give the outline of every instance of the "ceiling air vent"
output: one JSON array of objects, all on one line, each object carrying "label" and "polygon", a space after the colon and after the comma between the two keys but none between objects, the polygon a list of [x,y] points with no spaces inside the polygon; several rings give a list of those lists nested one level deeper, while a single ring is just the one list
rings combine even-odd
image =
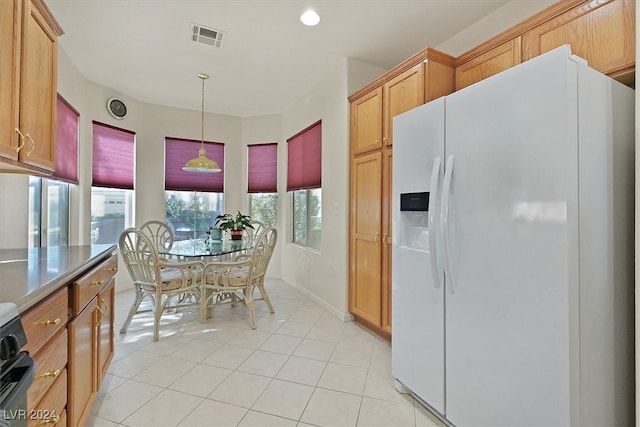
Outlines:
[{"label": "ceiling air vent", "polygon": [[213,46],[217,48],[221,48],[224,40],[226,36],[226,32],[225,32],[211,28],[208,28],[196,23],[191,23],[192,31],[191,39],[195,42],[202,43]]}]

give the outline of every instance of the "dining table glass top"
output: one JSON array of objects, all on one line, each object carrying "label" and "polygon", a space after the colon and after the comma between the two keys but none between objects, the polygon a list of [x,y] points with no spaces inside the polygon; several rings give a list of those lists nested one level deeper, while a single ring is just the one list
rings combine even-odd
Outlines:
[{"label": "dining table glass top", "polygon": [[195,257],[216,257],[246,251],[253,248],[253,243],[247,239],[237,240],[231,240],[227,239],[218,241],[208,242],[203,239],[190,239],[186,240],[175,241],[170,249],[160,252],[161,255],[166,255],[176,257],[184,257],[188,258]]}]

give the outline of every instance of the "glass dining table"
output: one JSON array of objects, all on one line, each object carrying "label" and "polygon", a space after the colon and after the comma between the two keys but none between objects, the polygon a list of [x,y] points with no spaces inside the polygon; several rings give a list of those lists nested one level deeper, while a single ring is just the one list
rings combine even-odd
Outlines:
[{"label": "glass dining table", "polygon": [[253,248],[253,243],[247,239],[237,240],[232,240],[228,239],[219,241],[207,242],[203,239],[175,240],[170,249],[158,252],[162,256],[182,260],[192,260],[195,258],[200,259],[206,262],[213,261],[227,260],[231,256],[246,252]]}]

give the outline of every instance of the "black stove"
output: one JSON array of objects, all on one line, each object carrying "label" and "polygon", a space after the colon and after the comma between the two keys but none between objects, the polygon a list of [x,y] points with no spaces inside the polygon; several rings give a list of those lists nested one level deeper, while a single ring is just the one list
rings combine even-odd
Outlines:
[{"label": "black stove", "polygon": [[27,342],[26,336],[15,304],[9,303],[0,303],[0,427],[6,426],[19,427],[26,426],[28,417],[27,408],[27,392],[34,378],[35,372],[35,362],[26,351],[20,351]]}]

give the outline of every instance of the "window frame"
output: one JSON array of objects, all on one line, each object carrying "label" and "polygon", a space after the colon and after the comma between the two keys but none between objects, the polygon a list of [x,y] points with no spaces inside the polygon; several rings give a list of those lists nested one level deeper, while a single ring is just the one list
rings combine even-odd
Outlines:
[{"label": "window frame", "polygon": [[[320,203],[319,209],[320,219],[320,225],[322,225],[322,188],[315,188],[313,189],[308,189],[296,190],[291,192],[292,229],[291,230],[292,234],[291,243],[304,247],[320,251],[322,248],[322,242],[321,238],[322,230],[322,226],[320,226],[320,233],[318,237],[318,245],[316,246],[310,243],[310,237],[313,224],[312,220],[314,211],[311,208],[311,203],[313,198],[312,193],[314,191],[318,191]],[[304,241],[298,240],[296,238],[295,206],[296,192],[304,192],[305,196],[305,212]]]},{"label": "window frame", "polygon": [[[29,190],[33,188],[34,194],[29,196],[29,230],[28,247],[48,247],[69,246],[70,236],[70,184],[66,181],[41,177],[29,176]],[[59,225],[60,230],[59,234],[62,238],[63,244],[51,245],[51,229],[50,225],[51,201],[49,188],[55,185],[65,190],[57,192],[59,193],[58,207],[63,206],[62,215],[57,214],[63,218]],[[37,232],[32,234],[32,226],[37,227]]]}]

